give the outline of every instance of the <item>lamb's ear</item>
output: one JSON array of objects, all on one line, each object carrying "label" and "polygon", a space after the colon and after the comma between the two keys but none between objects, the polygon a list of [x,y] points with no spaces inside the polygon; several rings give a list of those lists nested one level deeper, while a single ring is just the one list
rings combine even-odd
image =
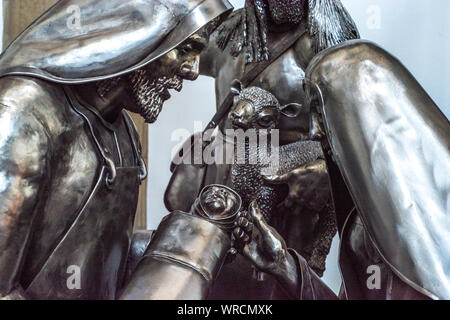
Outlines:
[{"label": "lamb's ear", "polygon": [[237,80],[233,80],[233,82],[231,84],[231,92],[237,95],[239,95],[243,89],[243,85],[240,80],[235,79]]},{"label": "lamb's ear", "polygon": [[292,118],[297,117],[300,113],[302,111],[303,107],[301,104],[295,103],[290,103],[286,105],[285,105],[280,108],[281,113],[286,116]]}]

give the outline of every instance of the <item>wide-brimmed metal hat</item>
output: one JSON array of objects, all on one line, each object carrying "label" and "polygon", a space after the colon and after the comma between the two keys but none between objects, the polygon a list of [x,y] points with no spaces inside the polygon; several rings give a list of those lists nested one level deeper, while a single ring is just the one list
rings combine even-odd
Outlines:
[{"label": "wide-brimmed metal hat", "polygon": [[0,57],[0,77],[8,75],[28,75],[60,83],[73,84],[97,81],[118,76],[142,68],[178,46],[202,28],[210,24],[219,25],[234,8],[226,0],[60,0],[17,37]]}]

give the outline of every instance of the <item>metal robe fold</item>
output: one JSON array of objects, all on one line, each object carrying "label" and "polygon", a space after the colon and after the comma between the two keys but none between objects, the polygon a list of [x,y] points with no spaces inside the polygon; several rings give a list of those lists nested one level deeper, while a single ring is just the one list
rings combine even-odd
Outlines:
[{"label": "metal robe fold", "polygon": [[355,40],[323,51],[312,62],[307,72],[307,79],[310,101],[318,100],[318,108],[322,115],[329,142],[336,162],[341,171],[366,228],[383,259],[402,280],[420,292],[434,299],[450,299],[450,151],[450,127],[449,122],[411,73],[393,56],[370,42]]}]

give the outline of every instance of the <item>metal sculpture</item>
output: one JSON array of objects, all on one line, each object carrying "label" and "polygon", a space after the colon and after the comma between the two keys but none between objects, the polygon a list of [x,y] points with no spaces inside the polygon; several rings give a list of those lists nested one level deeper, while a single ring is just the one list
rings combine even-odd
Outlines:
[{"label": "metal sculpture", "polygon": [[[133,236],[133,224],[140,181],[147,176],[134,124],[123,109],[142,114],[148,122],[155,121],[163,102],[169,97],[167,88],[181,89],[181,79],[195,80],[198,74],[200,52],[208,41],[207,37],[233,8],[226,0],[126,1],[120,0],[62,0],[41,16],[10,45],[0,58],[0,121],[2,125],[0,146],[0,297],[47,299],[116,299],[124,288],[130,267],[143,251],[142,246],[150,241],[151,232]],[[207,221],[185,215],[184,222],[199,230],[217,227]],[[79,270],[79,283],[68,285],[68,271]],[[81,21],[71,25],[72,8],[79,10]],[[171,269],[170,263],[161,261],[158,269]],[[202,283],[201,276],[194,279]]]}]

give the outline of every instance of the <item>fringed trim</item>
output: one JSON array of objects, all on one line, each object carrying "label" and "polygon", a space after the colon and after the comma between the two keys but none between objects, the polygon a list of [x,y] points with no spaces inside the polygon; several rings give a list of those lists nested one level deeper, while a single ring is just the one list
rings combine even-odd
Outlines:
[{"label": "fringed trim", "polygon": [[340,0],[309,0],[309,5],[308,24],[310,36],[314,39],[315,47],[315,53],[319,53],[321,51],[345,41],[359,38],[360,36],[355,23],[343,5]]}]

